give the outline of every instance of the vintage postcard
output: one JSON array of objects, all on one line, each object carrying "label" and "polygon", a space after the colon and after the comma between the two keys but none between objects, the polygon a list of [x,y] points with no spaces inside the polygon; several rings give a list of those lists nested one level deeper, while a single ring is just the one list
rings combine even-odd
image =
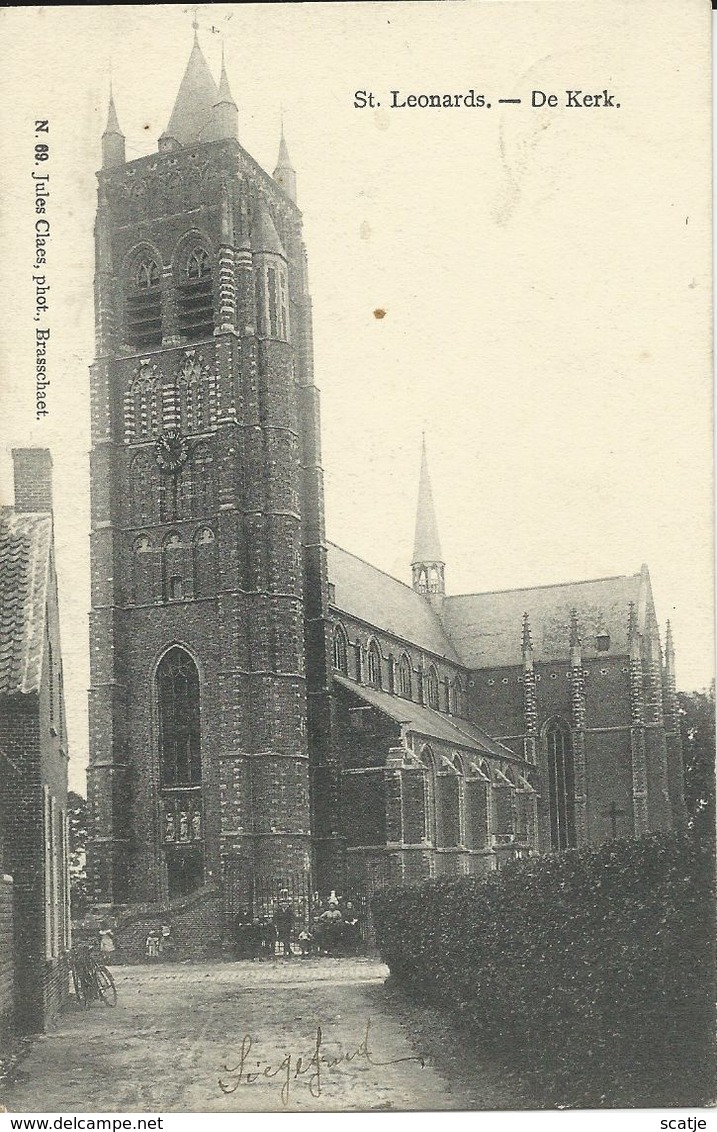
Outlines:
[{"label": "vintage postcard", "polygon": [[2,10],[0,421],[0,1102],[8,1114],[81,1114],[88,1129],[104,1114],[136,1114],[121,1127],[169,1128],[184,1114],[458,1111],[669,1110],[661,1127],[703,1129],[714,1101],[712,927],[714,819],[710,8],[704,0],[398,3],[33,6]]}]

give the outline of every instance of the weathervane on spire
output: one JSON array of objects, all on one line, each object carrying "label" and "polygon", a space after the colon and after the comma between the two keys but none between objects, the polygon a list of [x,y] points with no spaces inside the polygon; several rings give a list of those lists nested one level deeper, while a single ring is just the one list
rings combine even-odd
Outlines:
[{"label": "weathervane on spire", "polygon": [[198,10],[198,6],[193,6],[190,10],[192,11],[194,16],[192,24],[192,27],[196,35],[199,26],[197,16]]}]

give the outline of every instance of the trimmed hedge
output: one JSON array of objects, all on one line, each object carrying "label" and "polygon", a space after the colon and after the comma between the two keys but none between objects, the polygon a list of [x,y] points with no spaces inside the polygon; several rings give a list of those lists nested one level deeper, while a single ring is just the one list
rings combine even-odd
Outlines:
[{"label": "trimmed hedge", "polygon": [[466,1027],[510,1065],[528,1075],[548,1106],[623,1107],[698,1106],[714,1102],[713,1046],[715,1003],[713,918],[714,856],[712,845],[701,845],[688,834],[667,834],[514,862],[487,878],[464,878],[382,891],[373,900],[378,947],[394,978],[412,997],[448,1006]]}]

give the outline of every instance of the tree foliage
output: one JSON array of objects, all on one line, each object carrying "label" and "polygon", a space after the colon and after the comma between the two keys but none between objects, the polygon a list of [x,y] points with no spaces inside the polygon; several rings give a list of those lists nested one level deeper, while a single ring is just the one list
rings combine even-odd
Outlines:
[{"label": "tree foliage", "polygon": [[86,800],[74,791],[68,791],[69,846],[70,854],[69,870],[70,874],[71,906],[73,918],[81,918],[86,912],[89,904],[86,869],[86,853],[88,834],[88,808]]},{"label": "tree foliage", "polygon": [[688,827],[694,830],[697,835],[708,843],[713,843],[715,835],[715,687],[714,680],[709,689],[687,693],[678,693],[678,700],[684,764],[685,803],[687,812]]}]

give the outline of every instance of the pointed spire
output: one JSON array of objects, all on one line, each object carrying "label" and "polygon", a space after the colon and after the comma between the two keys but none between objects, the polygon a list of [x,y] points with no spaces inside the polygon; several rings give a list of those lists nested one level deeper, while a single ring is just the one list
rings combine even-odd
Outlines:
[{"label": "pointed spire", "polygon": [[421,462],[413,557],[412,562],[413,586],[418,592],[430,594],[445,594],[444,565],[439,538],[428,465],[425,435],[423,433]]},{"label": "pointed spire", "polygon": [[225,64],[224,45],[222,41],[221,70],[220,81],[215,105],[227,104],[236,107],[229,85]]},{"label": "pointed spire", "polygon": [[280,143],[277,164],[273,174],[274,179],[289,197],[292,201],[296,202],[296,174],[289,155],[284,133],[284,121],[282,112]]},{"label": "pointed spire", "polygon": [[212,141],[227,138],[238,138],[238,110],[230,89],[225,63],[224,52],[224,44],[222,40],[222,49],[221,72],[219,87],[212,110],[211,122],[209,126],[201,135],[201,140]]},{"label": "pointed spire", "polygon": [[160,139],[160,150],[169,150],[177,146],[187,146],[202,140],[202,132],[210,127],[213,107],[217,101],[218,91],[198,41],[196,16],[195,18],[193,46],[168,125]]},{"label": "pointed spire", "polygon": [[125,163],[125,139],[120,128],[114,100],[112,83],[110,78],[109,103],[106,128],[102,136],[102,164],[104,168],[116,167]]}]

